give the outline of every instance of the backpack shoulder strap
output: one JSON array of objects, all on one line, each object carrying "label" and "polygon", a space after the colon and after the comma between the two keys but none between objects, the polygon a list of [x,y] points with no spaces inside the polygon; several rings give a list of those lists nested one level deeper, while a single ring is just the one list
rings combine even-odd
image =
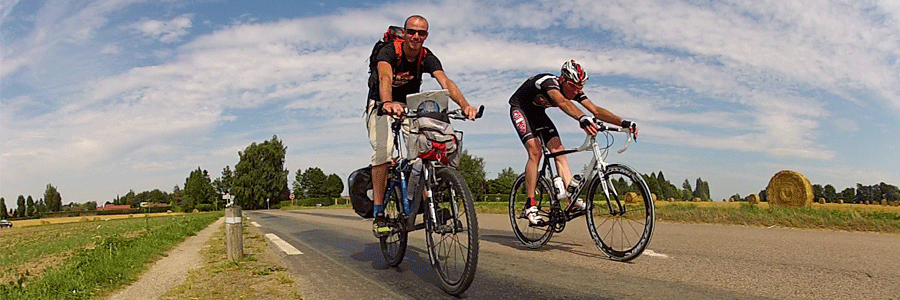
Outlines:
[{"label": "backpack shoulder strap", "polygon": [[[393,43],[394,43],[395,52],[398,57],[398,66],[402,61],[404,59],[402,50],[403,46],[404,39],[394,39]],[[418,53],[416,64],[417,68],[417,74],[419,74],[422,62],[428,51],[424,46]]]}]

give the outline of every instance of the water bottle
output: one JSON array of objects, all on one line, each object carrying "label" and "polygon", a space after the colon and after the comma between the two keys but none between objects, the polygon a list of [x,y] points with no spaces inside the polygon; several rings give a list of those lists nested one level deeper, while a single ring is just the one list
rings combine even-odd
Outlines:
[{"label": "water bottle", "polygon": [[575,174],[567,187],[566,192],[570,195],[574,194],[577,187],[580,185],[583,178],[581,174]]},{"label": "water bottle", "polygon": [[554,187],[555,185],[557,192],[557,198],[561,200],[567,198],[567,195],[565,186],[561,177],[557,176],[553,178]]}]

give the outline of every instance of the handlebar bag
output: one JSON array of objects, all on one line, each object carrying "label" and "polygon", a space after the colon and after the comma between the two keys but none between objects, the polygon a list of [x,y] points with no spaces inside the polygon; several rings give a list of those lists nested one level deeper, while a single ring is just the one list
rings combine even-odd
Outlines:
[{"label": "handlebar bag", "polygon": [[354,210],[360,217],[367,218],[373,218],[374,202],[372,198],[372,193],[373,187],[371,177],[371,165],[357,170],[351,173],[348,179],[349,193],[352,206]]},{"label": "handlebar bag", "polygon": [[407,158],[411,160],[417,158],[432,160],[453,167],[458,167],[460,156],[460,150],[462,147],[462,132],[454,130],[447,116],[442,113],[436,112],[434,113],[427,113],[410,121],[410,132],[407,141]]}]

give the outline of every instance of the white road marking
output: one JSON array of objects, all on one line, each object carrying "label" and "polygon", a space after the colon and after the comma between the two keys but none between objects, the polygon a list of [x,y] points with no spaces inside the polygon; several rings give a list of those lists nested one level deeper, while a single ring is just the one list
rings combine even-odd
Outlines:
[{"label": "white road marking", "polygon": [[251,222],[251,226],[252,225],[256,227],[260,227],[260,225],[256,222]]},{"label": "white road marking", "polygon": [[649,256],[665,258],[669,258],[668,255],[666,255],[661,253],[657,253],[652,250],[646,249],[648,250],[645,250],[644,254]]},{"label": "white road marking", "polygon": [[283,251],[288,255],[299,255],[303,253],[288,243],[281,239],[277,235],[269,233],[264,236],[271,241]]}]

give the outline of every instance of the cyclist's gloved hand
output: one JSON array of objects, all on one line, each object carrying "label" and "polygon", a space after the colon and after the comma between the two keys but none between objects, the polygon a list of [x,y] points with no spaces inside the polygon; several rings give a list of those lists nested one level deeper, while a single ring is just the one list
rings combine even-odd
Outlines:
[{"label": "cyclist's gloved hand", "polygon": [[591,135],[596,135],[599,129],[598,125],[594,122],[594,118],[591,117],[587,115],[583,115],[578,119],[580,127],[588,134]]},{"label": "cyclist's gloved hand", "polygon": [[621,124],[621,127],[630,129],[635,139],[637,138],[638,134],[638,128],[635,122],[634,122],[627,120],[623,120]]}]

